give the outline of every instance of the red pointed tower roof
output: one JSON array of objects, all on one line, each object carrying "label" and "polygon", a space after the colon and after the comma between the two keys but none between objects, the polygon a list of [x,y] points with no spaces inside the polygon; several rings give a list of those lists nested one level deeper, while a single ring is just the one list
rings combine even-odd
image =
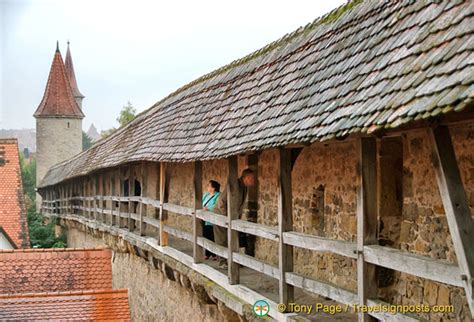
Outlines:
[{"label": "red pointed tower roof", "polygon": [[81,118],[85,117],[76,101],[67,76],[66,71],[59,48],[58,43],[56,50],[50,72],[48,80],[43,98],[34,115],[34,117],[61,117]]},{"label": "red pointed tower roof", "polygon": [[68,46],[65,61],[65,65],[66,71],[74,96],[84,98],[84,95],[79,91],[75,75],[71,54],[69,46],[69,40],[67,43]]}]

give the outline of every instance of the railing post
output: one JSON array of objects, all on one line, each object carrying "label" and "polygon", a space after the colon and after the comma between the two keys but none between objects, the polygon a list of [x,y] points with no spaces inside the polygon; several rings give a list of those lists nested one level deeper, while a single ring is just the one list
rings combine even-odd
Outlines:
[{"label": "railing post", "polygon": [[[120,168],[117,168],[113,173],[114,178],[111,183],[112,187],[111,191],[114,197],[118,197],[120,195],[121,187],[120,189],[121,181],[121,175]],[[111,225],[114,226],[114,225],[119,226],[120,224],[120,217],[117,218],[117,214],[115,214],[119,211],[120,205],[120,203],[116,201],[112,200],[112,208]]]},{"label": "railing post", "polygon": [[203,229],[201,220],[196,216],[197,210],[202,209],[202,161],[194,161],[194,181],[193,179],[194,186],[194,200],[193,223],[193,257],[194,263],[200,263],[203,259],[204,251],[202,247],[197,244],[198,238],[203,236]]},{"label": "railing post", "polygon": [[239,219],[238,206],[239,201],[238,190],[238,174],[237,176],[238,163],[237,156],[232,156],[228,158],[228,166],[229,170],[227,188],[228,229],[227,233],[228,247],[228,274],[229,284],[238,284],[240,281],[239,265],[233,261],[233,252],[239,252],[239,236],[237,231],[232,230],[232,220]]},{"label": "railing post", "polygon": [[280,303],[287,304],[294,301],[294,287],[286,283],[286,272],[293,272],[293,247],[289,245],[284,244],[283,239],[283,233],[287,231],[292,231],[293,226],[292,219],[292,164],[291,149],[279,148],[279,163],[278,186],[278,210],[279,248],[279,269],[280,273],[279,280],[279,299]]},{"label": "railing post", "polygon": [[[378,219],[377,218],[377,183],[376,170],[377,172],[376,155],[377,151],[375,138],[369,137],[359,139],[359,154],[360,159],[358,172],[359,178],[359,185],[357,203],[357,268],[358,276],[357,280],[359,305],[367,305],[367,298],[377,298],[378,285],[377,281],[376,266],[365,262],[363,253],[365,245],[377,244]],[[375,320],[366,313],[359,312],[359,321],[372,321]]]},{"label": "railing post", "polygon": [[[143,218],[145,217],[148,209],[148,206],[144,204],[142,199],[140,200],[139,209],[139,214],[140,218],[139,227],[139,232],[140,236],[144,236],[146,231],[146,225]],[[147,163],[142,161],[141,165],[140,169],[141,169],[140,173],[142,185],[141,188],[141,197],[146,199],[147,195]]]},{"label": "railing post", "polygon": [[98,206],[98,210],[100,213],[98,217],[100,222],[104,222],[104,214],[103,209],[104,211],[103,204],[103,197],[104,193],[103,186],[103,174],[101,173],[102,174],[98,174],[98,200],[97,202]]},{"label": "railing post", "polygon": [[88,180],[88,186],[87,190],[88,200],[87,202],[88,206],[88,219],[92,219],[93,215],[93,211],[92,206],[93,202],[92,202],[91,198],[93,194],[92,189],[93,183],[91,179],[91,177],[89,177]]},{"label": "railing post", "polygon": [[123,169],[121,166],[120,171],[120,193],[119,200],[118,205],[119,203],[118,216],[118,227],[120,228],[124,228],[125,226],[124,222],[125,220],[126,219],[122,218],[122,214],[124,209],[124,203],[121,198],[125,196],[125,182],[123,173]]},{"label": "railing post", "polygon": [[73,207],[72,209],[73,200],[72,202],[73,189],[72,184],[73,184],[72,182],[68,184],[67,204],[68,208],[68,213],[72,215],[73,213]]},{"label": "railing post", "polygon": [[86,202],[84,198],[86,197],[86,180],[83,178],[81,182],[81,188],[82,192],[81,197],[82,197],[81,202],[81,215],[84,217],[86,217],[86,212],[84,208],[85,208],[86,204]]},{"label": "railing post", "polygon": [[135,207],[135,203],[130,199],[135,196],[135,181],[134,168],[131,164],[129,167],[129,199],[130,197],[128,204],[128,230],[130,231],[134,231],[135,229],[135,222],[132,217],[132,214]]},{"label": "railing post", "polygon": [[168,234],[164,230],[164,226],[167,222],[167,211],[164,211],[163,204],[167,202],[167,193],[166,188],[168,179],[167,176],[167,172],[166,170],[167,166],[165,162],[161,162],[160,165],[160,225],[159,229],[160,235],[160,246],[168,246]]},{"label": "railing post", "polygon": [[97,202],[98,204],[97,197],[97,193],[98,179],[97,174],[96,176],[92,178],[92,192],[93,202],[92,200],[93,208],[93,213],[94,221],[97,221],[98,217],[98,213]]}]

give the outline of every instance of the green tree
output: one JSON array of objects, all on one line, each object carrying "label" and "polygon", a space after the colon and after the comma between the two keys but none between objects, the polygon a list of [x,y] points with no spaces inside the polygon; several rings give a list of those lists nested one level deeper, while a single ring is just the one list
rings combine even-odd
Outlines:
[{"label": "green tree", "polygon": [[30,201],[34,201],[36,196],[35,188],[36,186],[36,158],[29,158],[27,163],[25,160],[24,153],[20,151],[20,164],[22,180],[24,194]]},{"label": "green tree", "polygon": [[105,130],[101,131],[100,135],[101,135],[102,138],[108,137],[109,136],[116,131],[116,128],[112,128]]},{"label": "green tree", "polygon": [[120,126],[124,126],[133,120],[136,116],[136,110],[132,105],[130,101],[127,102],[127,103],[122,109],[117,120],[119,122]]},{"label": "green tree", "polygon": [[84,151],[90,148],[93,144],[92,140],[88,135],[86,132],[82,131],[82,150]]},{"label": "green tree", "polygon": [[62,248],[66,247],[66,238],[64,234],[57,236],[55,234],[54,227],[56,223],[56,220],[50,220],[48,224],[44,224],[44,219],[41,214],[37,213],[35,204],[36,196],[35,188],[36,186],[36,160],[30,157],[27,161],[21,151],[20,156],[20,164],[23,187],[24,194],[27,211],[27,219],[31,246],[35,248]]}]

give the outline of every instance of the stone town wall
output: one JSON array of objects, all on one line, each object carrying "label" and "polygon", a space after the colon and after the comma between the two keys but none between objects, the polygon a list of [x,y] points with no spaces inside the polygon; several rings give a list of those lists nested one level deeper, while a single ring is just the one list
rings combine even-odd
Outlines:
[{"label": "stone town wall", "polygon": [[[129,293],[129,301],[132,321],[240,321],[239,316],[235,313],[221,304],[210,299],[203,288],[192,283],[187,276],[178,274],[167,266],[168,277],[162,270],[152,267],[146,260],[129,252],[123,252],[116,249],[121,247],[115,244],[119,241],[110,236],[94,236],[92,232],[85,232],[69,225],[66,229],[69,247],[110,247],[114,250],[112,262],[113,282],[113,288],[127,288]],[[201,292],[196,293],[199,288]],[[187,285],[185,288],[182,284]]]},{"label": "stone town wall", "polygon": [[[378,140],[378,162],[381,173],[379,177],[379,244],[455,263],[456,258],[431,161],[431,154],[427,133],[423,131],[414,131],[397,138]],[[303,149],[293,168],[293,225],[295,231],[339,240],[356,241],[356,211],[358,151],[355,140],[327,143],[318,143]],[[441,315],[425,314],[424,319],[435,320],[469,321],[471,317],[462,289],[381,268],[379,272],[379,296],[385,301],[395,304],[453,304],[457,310],[453,313]],[[339,256],[295,248],[295,272],[334,284],[356,292],[356,261]],[[278,172],[278,151],[274,149],[263,151],[259,156],[258,172],[259,176],[258,223],[273,226],[277,226]],[[465,124],[451,128],[455,150],[472,215],[474,214],[474,124]],[[188,207],[193,207],[193,164],[170,164],[169,169],[171,176],[169,202]],[[203,161],[203,191],[210,179],[219,181],[225,190],[228,169],[227,160]],[[265,239],[256,238],[256,257],[276,266],[278,249],[276,243]],[[169,214],[169,224],[192,233],[192,218]],[[157,196],[157,164],[149,163],[148,196]],[[239,156],[239,172],[246,167],[246,157]]]},{"label": "stone town wall", "polygon": [[[380,244],[452,262],[456,259],[436,181],[427,134],[420,131],[403,135],[399,140],[400,152],[396,149],[397,142],[377,142],[380,150],[379,163],[384,172],[378,180],[384,187],[380,193],[383,201],[380,205]],[[294,230],[323,237],[356,242],[356,223],[357,169],[358,155],[355,141],[343,141],[328,144],[319,143],[303,149],[296,162],[293,171],[293,214]],[[395,304],[455,304],[457,311],[447,315],[426,314],[422,317],[432,320],[470,320],[470,314],[462,289],[453,287],[385,269],[381,269],[379,274],[380,298]],[[356,291],[356,261],[340,256],[299,249],[295,250],[295,271],[308,276]],[[277,226],[277,187],[278,155],[277,150],[266,150],[260,154],[258,167],[259,177],[259,196],[258,223],[273,226]],[[452,128],[453,140],[458,161],[471,209],[474,215],[474,125],[463,125]],[[181,205],[192,206],[192,164],[178,164],[173,166],[170,201]],[[209,179],[217,179],[225,189],[227,162],[222,160],[203,162],[204,186]],[[256,257],[272,264],[277,264],[277,243],[257,237]],[[239,171],[245,167],[245,158],[239,156]],[[191,232],[191,222],[187,222],[181,227]],[[398,161],[400,169],[400,176],[395,168]],[[180,227],[183,223],[178,220],[174,222]],[[383,159],[386,153],[389,160]],[[401,187],[395,187],[399,181]]]}]

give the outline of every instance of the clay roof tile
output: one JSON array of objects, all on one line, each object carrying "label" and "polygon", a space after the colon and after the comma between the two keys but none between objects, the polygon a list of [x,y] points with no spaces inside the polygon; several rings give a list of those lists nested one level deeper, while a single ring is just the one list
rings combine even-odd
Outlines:
[{"label": "clay roof tile", "polygon": [[62,117],[83,118],[84,116],[74,97],[73,91],[70,84],[59,48],[57,48],[53,60],[43,99],[34,114],[34,117]]}]

